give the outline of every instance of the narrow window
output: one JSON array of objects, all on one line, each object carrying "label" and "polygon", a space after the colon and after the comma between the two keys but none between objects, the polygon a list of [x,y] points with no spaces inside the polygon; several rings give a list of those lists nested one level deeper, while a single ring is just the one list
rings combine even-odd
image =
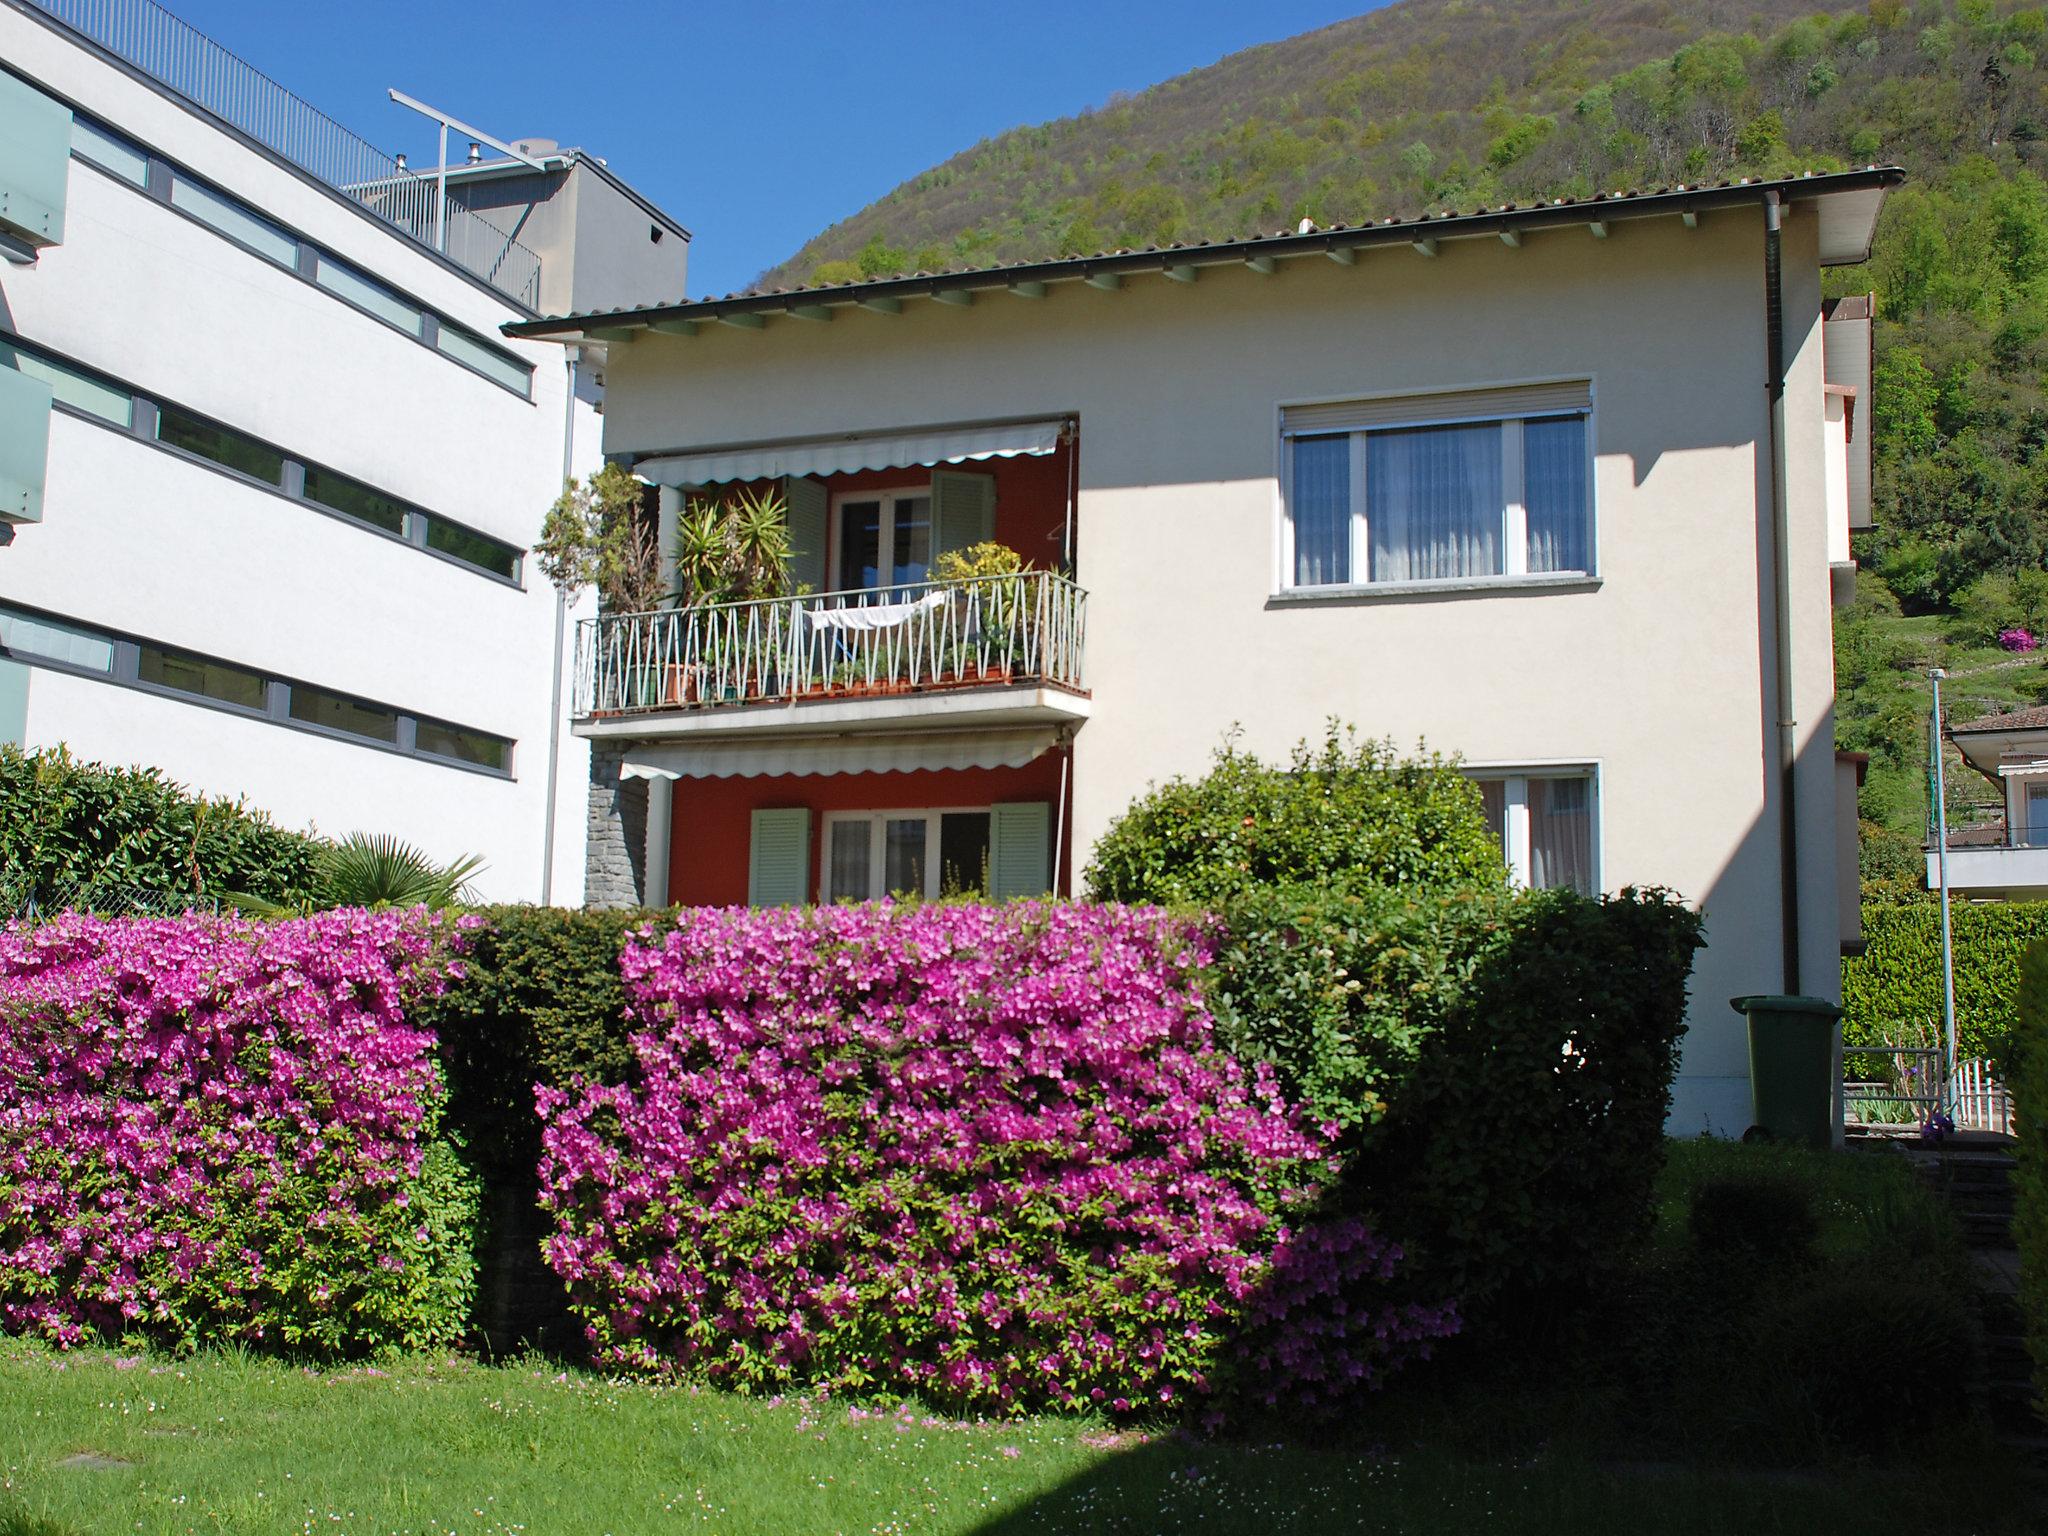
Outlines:
[{"label": "narrow window", "polygon": [[504,772],[510,771],[512,743],[491,734],[421,718],[416,723],[416,750],[423,754],[453,760]]},{"label": "narrow window", "polygon": [[170,192],[170,205],[187,213],[231,239],[288,268],[296,266],[298,245],[296,238],[244,207],[240,202],[216,192],[181,173],[173,173]]},{"label": "narrow window", "polygon": [[119,136],[89,120],[74,114],[72,122],[71,149],[80,157],[138,188],[146,187],[148,162],[146,153]]},{"label": "narrow window", "polygon": [[531,371],[522,363],[497,350],[471,334],[444,322],[439,330],[438,347],[447,355],[475,369],[522,396],[530,394]]},{"label": "narrow window", "polygon": [[1524,425],[1524,464],[1528,546],[1527,571],[1541,573],[1590,571],[1588,460],[1585,416],[1569,416],[1528,421]]},{"label": "narrow window", "polygon": [[114,660],[114,644],[110,639],[72,626],[0,608],[0,648],[11,655],[45,660],[98,673],[112,674]]},{"label": "narrow window", "polygon": [[870,895],[870,860],[871,826],[869,818],[838,818],[832,822],[828,844],[828,866],[825,898],[827,902],[868,899]]},{"label": "narrow window", "polygon": [[248,669],[145,643],[138,648],[137,674],[140,681],[261,713],[265,708],[266,683],[262,676]]},{"label": "narrow window", "polygon": [[134,417],[134,398],[126,391],[107,385],[65,365],[0,340],[0,366],[7,366],[49,385],[56,401],[84,411],[122,429],[132,429]]},{"label": "narrow window", "polygon": [[169,406],[159,406],[157,420],[157,440],[274,486],[283,483],[284,456],[251,438]]},{"label": "narrow window", "polygon": [[423,311],[387,288],[322,252],[318,257],[315,270],[315,281],[322,287],[416,337],[421,334]]},{"label": "narrow window", "polygon": [[426,546],[470,565],[514,581],[519,579],[520,553],[518,548],[436,517],[428,519],[426,531]]},{"label": "narrow window", "polygon": [[292,719],[346,734],[395,745],[398,733],[397,713],[341,695],[295,683],[290,689],[289,713]]},{"label": "narrow window", "polygon": [[1351,580],[1350,559],[1351,527],[1350,438],[1347,434],[1293,438],[1292,479],[1295,566],[1294,581],[1299,586],[1346,584]]},{"label": "narrow window", "polygon": [[940,865],[938,873],[938,895],[979,895],[988,890],[991,818],[988,812],[948,812],[941,816]]},{"label": "narrow window", "polygon": [[366,485],[309,464],[306,468],[304,493],[307,499],[356,520],[396,535],[404,535],[407,512],[406,505]]}]

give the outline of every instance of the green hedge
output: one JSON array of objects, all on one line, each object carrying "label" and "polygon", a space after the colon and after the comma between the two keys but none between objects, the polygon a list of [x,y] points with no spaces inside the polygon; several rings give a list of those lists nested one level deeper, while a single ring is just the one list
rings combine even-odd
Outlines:
[{"label": "green hedge", "polygon": [[237,890],[286,902],[306,889],[319,840],[283,829],[242,802],[195,795],[151,768],[120,768],[77,760],[63,747],[29,753],[0,745],[0,908],[12,914],[34,898],[39,904],[85,906],[114,912],[215,905]]},{"label": "green hedge", "polygon": [[[1851,1044],[1882,1044],[1886,1031],[1906,1027],[1921,1030],[1931,1043],[1939,1039],[1942,1016],[1939,907],[1934,903],[1866,909],[1863,918],[1865,953],[1842,961],[1842,988],[1845,1040]],[[2029,946],[2048,937],[2048,902],[1984,904],[1956,903],[1951,907],[1959,1055],[2000,1059],[2017,1018],[2021,961]]]},{"label": "green hedge", "polygon": [[2048,944],[2036,944],[2023,959],[2018,1023],[2007,1060],[2007,1080],[2018,1122],[2017,1169],[2014,1176],[2016,1203],[2014,1232],[2020,1258],[2020,1303],[2029,1351],[2034,1361],[2038,1413],[2048,1422],[2048,1145],[2043,1142],[2048,1130]]},{"label": "green hedge", "polygon": [[1412,1246],[1417,1283],[1459,1296],[1486,1337],[1545,1313],[1571,1313],[1633,1259],[1649,1229],[1692,959],[1702,940],[1700,916],[1663,892],[1626,891],[1597,901],[1567,892],[1439,891],[1331,893],[1263,892],[1232,905],[1209,989],[1227,1038],[1239,1052],[1273,1062],[1285,1087],[1341,1128],[1352,1171],[1344,1197],[1380,1217],[1382,1229]]}]

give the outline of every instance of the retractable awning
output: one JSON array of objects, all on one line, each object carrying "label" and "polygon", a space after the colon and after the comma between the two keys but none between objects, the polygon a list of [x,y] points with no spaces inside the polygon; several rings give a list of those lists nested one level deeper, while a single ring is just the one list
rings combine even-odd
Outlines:
[{"label": "retractable awning", "polygon": [[811,776],[849,773],[1016,767],[1029,763],[1060,742],[1067,727],[1045,724],[1005,729],[969,731],[852,734],[811,738],[670,741],[635,744],[621,765],[620,778],[667,779],[775,775]]},{"label": "retractable awning", "polygon": [[1064,423],[1055,420],[877,433],[725,448],[639,460],[633,464],[634,473],[654,483],[678,487],[952,463],[1053,453],[1058,445]]}]

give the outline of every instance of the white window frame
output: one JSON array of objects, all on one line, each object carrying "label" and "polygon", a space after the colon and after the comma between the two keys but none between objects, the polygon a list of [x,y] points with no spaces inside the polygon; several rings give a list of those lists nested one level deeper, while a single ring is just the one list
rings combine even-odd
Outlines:
[{"label": "white window frame", "polygon": [[928,546],[933,554],[927,565],[936,564],[937,529],[933,517],[931,483],[927,481],[920,485],[834,492],[829,501],[827,552],[827,578],[830,591],[889,591],[900,585],[891,581],[874,588],[842,588],[836,585],[841,580],[843,507],[849,504],[870,501],[882,502],[881,535],[878,550],[878,571],[893,572],[895,566],[896,510],[898,501],[921,496],[928,500]]},{"label": "white window frame", "polygon": [[[1582,585],[1600,580],[1597,466],[1597,397],[1588,383],[1589,404],[1581,410],[1527,412],[1513,415],[1431,410],[1431,394],[1360,395],[1280,402],[1275,416],[1278,469],[1276,477],[1277,521],[1275,595],[1286,599],[1495,588],[1506,586]],[[1365,439],[1373,433],[1450,426],[1497,424],[1502,425],[1502,568],[1499,573],[1462,577],[1374,582],[1370,576],[1370,531],[1367,520]],[[1585,421],[1587,570],[1533,573],[1527,571],[1527,514],[1523,467],[1523,427],[1527,421],[1556,419],[1572,414]],[[1294,438],[1348,436],[1350,521],[1349,580],[1339,583],[1297,583],[1293,514]],[[1412,403],[1414,412],[1375,426],[1348,431],[1286,430],[1286,410],[1311,405],[1345,404],[1351,401]],[[1447,392],[1462,395],[1479,390],[1528,388],[1537,384],[1571,382],[1561,379],[1482,384]]]},{"label": "white window frame", "polygon": [[1503,851],[1513,885],[1527,889],[1532,861],[1527,788],[1531,780],[1583,779],[1589,783],[1589,833],[1592,888],[1595,894],[1605,891],[1603,812],[1604,801],[1602,765],[1597,761],[1579,759],[1550,762],[1466,763],[1460,768],[1467,778],[1480,783],[1503,784]]},{"label": "white window frame", "polygon": [[[830,811],[823,814],[819,851],[818,893],[822,904],[848,900],[878,900],[891,894],[886,887],[886,823],[922,818],[925,822],[927,843],[924,898],[935,899],[942,893],[943,870],[933,854],[941,838],[942,818],[948,815],[983,815],[992,818],[993,805],[951,805],[940,807],[917,807]],[[831,892],[831,857],[835,828],[839,823],[863,821],[870,823],[869,864],[869,893],[862,897],[835,896]]]}]

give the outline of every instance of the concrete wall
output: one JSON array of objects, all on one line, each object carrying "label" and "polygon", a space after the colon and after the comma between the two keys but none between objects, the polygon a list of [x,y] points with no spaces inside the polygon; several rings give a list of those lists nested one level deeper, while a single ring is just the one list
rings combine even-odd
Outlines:
[{"label": "concrete wall", "polygon": [[[707,325],[693,339],[647,334],[611,349],[606,448],[614,452],[1065,412],[1080,416],[1078,578],[1091,590],[1088,667],[1095,713],[1074,748],[1075,860],[1147,781],[1199,770],[1234,723],[1248,748],[1276,757],[1335,714],[1408,747],[1419,741],[1487,763],[1592,762],[1601,776],[1599,843],[1607,886],[1664,884],[1707,908],[1711,946],[1699,964],[1674,1131],[1740,1131],[1748,1121],[1745,1038],[1727,997],[1782,986],[1775,758],[1761,208],[1709,213],[1690,231],[1677,220],[1615,222],[1604,242],[1576,230],[1534,235],[1513,251],[1495,241],[1445,242],[1434,259],[1400,247],[1362,253],[1355,267],[1295,260],[1271,275],[1204,267],[1195,286],[1134,277],[1115,293],[1065,283],[1037,301],[983,295],[970,309],[911,303],[896,317],[839,309],[828,325],[775,318],[759,333]],[[1573,588],[1275,602],[1279,578],[1278,412],[1283,403],[1559,378],[1593,380],[1598,582]],[[1786,229],[1797,692],[1804,988],[1826,996],[1837,990],[1831,651],[1816,217],[1794,208]]]},{"label": "concrete wall", "polygon": [[[398,833],[443,858],[474,851],[489,860],[478,886],[493,898],[540,896],[556,594],[531,563],[515,588],[95,423],[60,413],[52,419],[45,520],[0,551],[0,599],[514,739],[515,775],[496,779],[39,668],[31,676],[26,732],[30,746],[66,742],[85,757],[154,765],[201,790],[246,796],[288,824]],[[78,159],[72,160],[66,239],[31,267],[0,267],[0,328],[410,502],[435,515],[525,548],[561,483],[566,422],[579,470],[598,462],[598,419],[587,401],[568,411],[565,357],[556,345],[507,343],[535,366],[532,399],[522,398]],[[0,7],[0,62],[477,334],[488,338],[517,313],[507,301],[155,88],[21,12]],[[588,748],[564,733],[554,897],[580,901]]]}]

